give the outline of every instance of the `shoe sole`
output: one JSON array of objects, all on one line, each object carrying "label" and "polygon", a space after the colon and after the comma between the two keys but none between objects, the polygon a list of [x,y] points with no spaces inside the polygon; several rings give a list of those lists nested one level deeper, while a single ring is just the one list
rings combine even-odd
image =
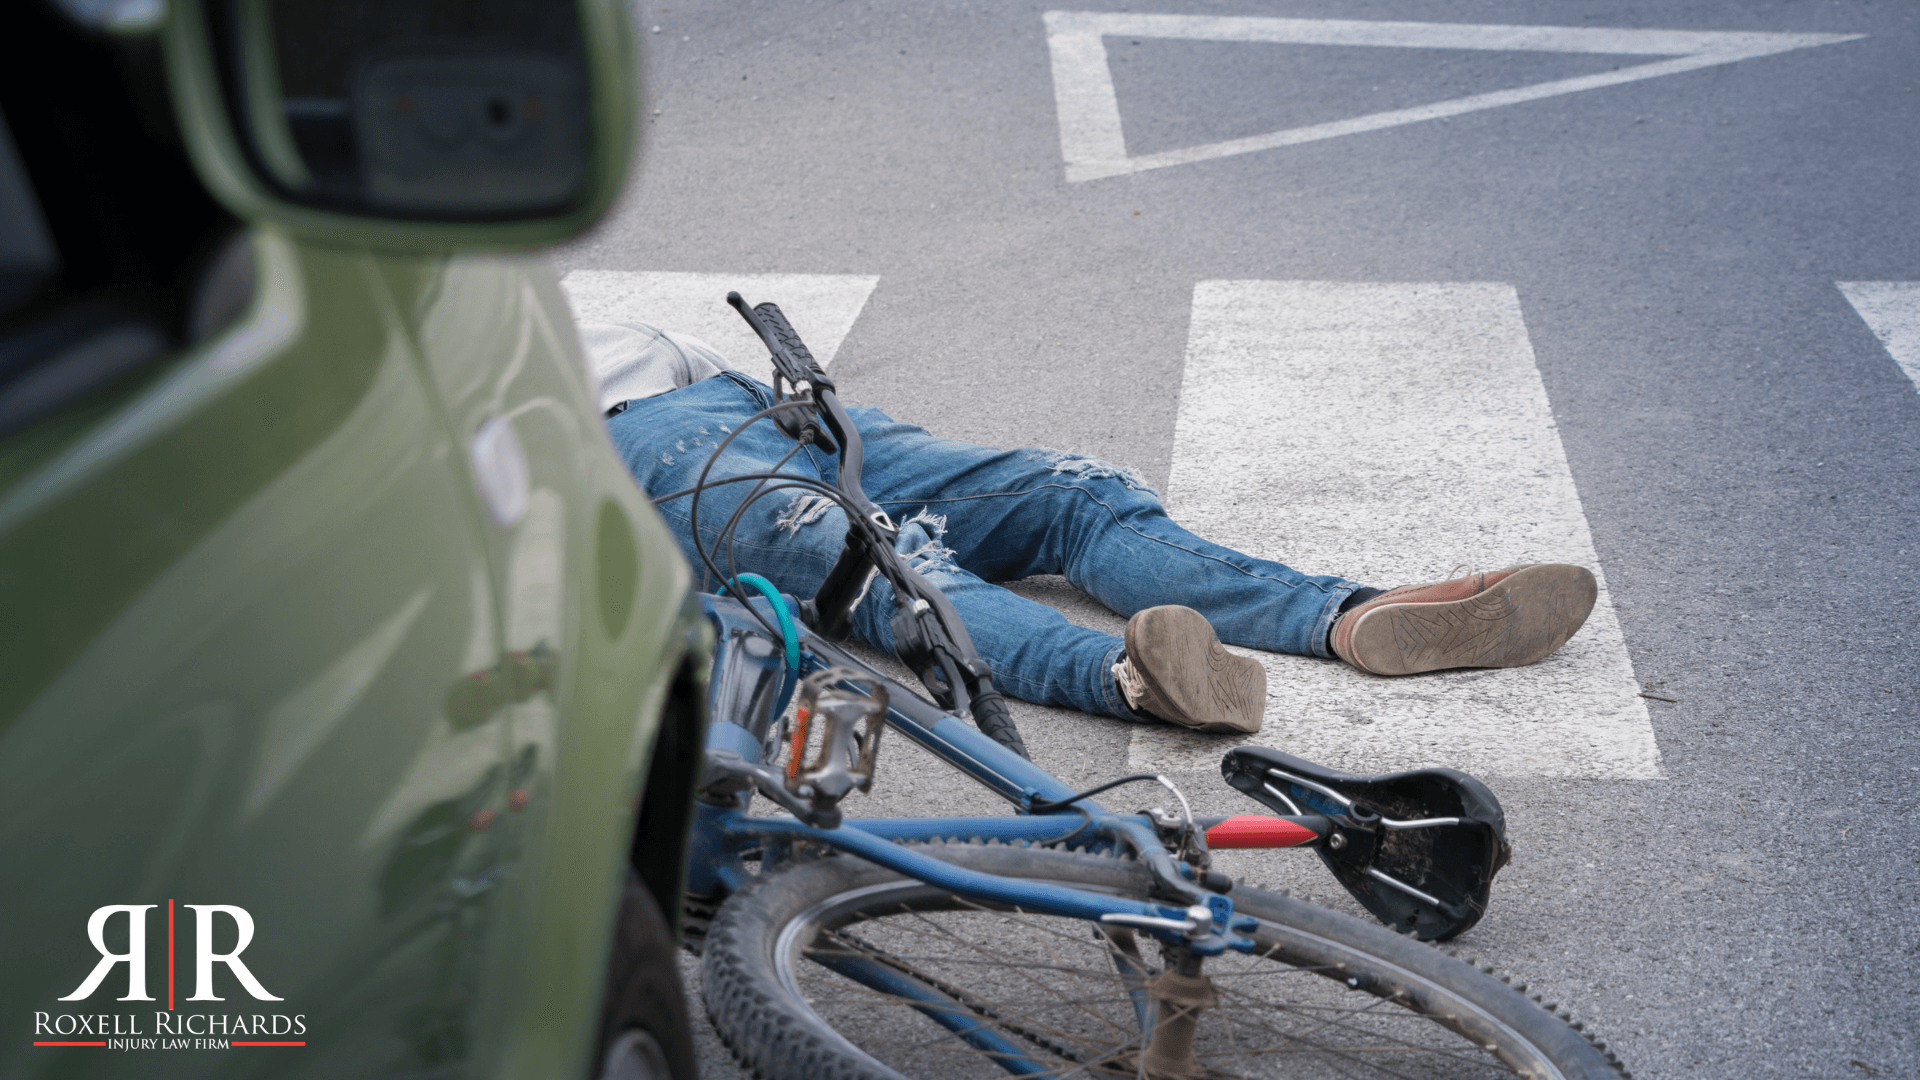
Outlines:
[{"label": "shoe sole", "polygon": [[1447,602],[1385,604],[1364,613],[1352,631],[1350,650],[1363,669],[1380,675],[1400,675],[1463,667],[1513,667],[1534,663],[1560,648],[1583,624],[1597,599],[1597,581],[1587,569],[1562,563],[1524,567],[1472,597]]},{"label": "shoe sole", "polygon": [[[1266,671],[1258,661],[1226,651],[1203,615],[1189,608],[1166,606],[1143,611],[1128,623],[1124,644],[1136,670],[1151,690],[1180,715],[1156,717],[1201,732],[1253,734],[1263,722],[1266,696]],[[1149,666],[1140,662],[1143,656],[1187,659]]]}]

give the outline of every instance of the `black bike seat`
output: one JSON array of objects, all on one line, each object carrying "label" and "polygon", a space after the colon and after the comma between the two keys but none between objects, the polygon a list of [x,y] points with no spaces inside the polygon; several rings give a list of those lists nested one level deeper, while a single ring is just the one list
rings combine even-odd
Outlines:
[{"label": "black bike seat", "polygon": [[[1438,767],[1371,775],[1349,774],[1269,748],[1248,746],[1232,750],[1222,762],[1222,773],[1231,785],[1236,773],[1265,773],[1272,768],[1340,793],[1351,802],[1368,805],[1384,815],[1398,819],[1460,816],[1483,822],[1504,835],[1504,814],[1496,796],[1481,781],[1459,770]],[[1314,813],[1342,813],[1345,809],[1338,802],[1304,787],[1292,797],[1314,803]]]},{"label": "black bike seat", "polygon": [[1313,847],[1352,895],[1383,921],[1424,940],[1451,938],[1475,923],[1485,912],[1493,878],[1511,857],[1499,801],[1484,783],[1457,769],[1431,768],[1373,775],[1347,774],[1285,753],[1261,747],[1239,747],[1222,759],[1222,774],[1229,784],[1280,814],[1321,814],[1334,821],[1335,831]]}]

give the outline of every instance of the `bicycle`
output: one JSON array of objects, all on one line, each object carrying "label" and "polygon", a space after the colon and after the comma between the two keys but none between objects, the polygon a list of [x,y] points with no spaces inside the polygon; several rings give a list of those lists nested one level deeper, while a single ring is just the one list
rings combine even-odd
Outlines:
[{"label": "bicycle", "polygon": [[[1269,749],[1240,746],[1222,759],[1223,779],[1274,813],[1199,819],[1167,778],[1140,773],[1077,792],[1029,760],[1011,716],[950,602],[894,552],[895,525],[861,490],[861,437],[826,374],[773,303],[750,307],[734,292],[727,297],[770,350],[778,401],[747,422],[774,419],[796,442],[840,455],[835,484],[774,469],[709,480],[711,469],[742,426],[717,445],[694,487],[656,499],[693,498],[696,538],[700,494],[723,484],[754,483],[700,560],[723,588],[699,597],[714,633],[704,773],[699,782],[685,912],[688,939],[702,952],[704,993],[714,1027],[743,1065],[772,1080],[1010,1075],[1022,1077],[1427,1076],[1627,1077],[1616,1056],[1551,1005],[1437,948],[1484,915],[1492,880],[1509,855],[1498,799],[1472,776],[1446,769],[1351,777]],[[734,564],[731,538],[748,504],[788,488],[824,495],[845,508],[847,544],[815,597],[796,600]],[[841,799],[873,784],[881,735],[889,727],[1013,804],[1015,816],[844,820]],[[1230,880],[1211,868],[1211,848],[1310,847],[1384,927]],[[893,584],[900,657],[920,680],[924,698],[842,649],[850,614],[876,574]],[[1181,809],[1112,813],[1091,797],[1132,782],[1158,782]],[[756,793],[786,814],[749,815]]]}]

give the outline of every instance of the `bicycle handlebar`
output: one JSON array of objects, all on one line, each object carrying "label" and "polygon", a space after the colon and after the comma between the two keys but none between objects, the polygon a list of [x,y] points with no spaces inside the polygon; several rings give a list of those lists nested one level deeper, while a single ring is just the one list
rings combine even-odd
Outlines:
[{"label": "bicycle handlebar", "polygon": [[829,453],[837,446],[841,462],[835,484],[851,510],[844,548],[814,598],[802,604],[802,614],[822,637],[840,641],[849,633],[852,613],[877,572],[894,586],[897,610],[892,622],[898,654],[942,705],[961,718],[972,718],[982,732],[1025,758],[1028,754],[1003,697],[992,685],[990,668],[977,654],[961,617],[948,597],[908,566],[892,545],[898,530],[883,509],[869,499],[861,485],[864,445],[852,418],[837,397],[833,383],[774,302],[750,307],[737,291],[726,297],[768,349],[775,368],[775,379],[791,385],[797,396],[815,405],[815,414],[781,427],[798,440],[820,442]]}]

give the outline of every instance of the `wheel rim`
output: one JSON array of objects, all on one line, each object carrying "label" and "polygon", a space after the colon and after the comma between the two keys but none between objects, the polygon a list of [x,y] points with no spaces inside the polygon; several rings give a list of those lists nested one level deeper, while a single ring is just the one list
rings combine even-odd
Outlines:
[{"label": "wheel rim", "polygon": [[639,1029],[631,1029],[620,1034],[609,1046],[603,1060],[597,1080],[672,1080],[672,1073],[663,1049],[652,1033]]},{"label": "wheel rim", "polygon": [[[1081,921],[973,905],[914,882],[889,882],[852,890],[821,901],[784,926],[773,946],[777,978],[846,1045],[906,1076],[977,1077],[1147,1077],[1141,1037],[1167,1024],[1143,984],[1162,964],[1157,946],[1144,938],[1131,954]],[[1206,972],[1218,994],[1218,1005],[1200,1014],[1194,1050],[1202,1071],[1161,1076],[1222,1078],[1323,1077],[1465,1078],[1560,1075],[1509,1026],[1426,979],[1324,939],[1262,924],[1260,956],[1229,955],[1207,961]]]}]

